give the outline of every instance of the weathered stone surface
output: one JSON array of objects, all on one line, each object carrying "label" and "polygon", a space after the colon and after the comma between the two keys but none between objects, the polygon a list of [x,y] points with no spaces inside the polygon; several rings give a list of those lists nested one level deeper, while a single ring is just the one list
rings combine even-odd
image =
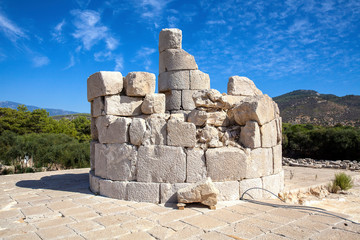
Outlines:
[{"label": "weathered stone surface", "polygon": [[152,73],[144,72],[129,72],[125,79],[126,83],[126,95],[129,96],[140,97],[144,96],[148,94],[153,94],[155,91],[156,76]]},{"label": "weathered stone surface", "polygon": [[106,146],[107,145],[98,143],[96,144],[95,145],[95,175],[102,178],[106,178],[107,174],[106,172],[107,170],[107,163],[106,150]]},{"label": "weathered stone surface", "polygon": [[95,145],[99,142],[97,141],[92,140],[90,143],[90,166],[91,170],[94,170],[95,168]]},{"label": "weathered stone surface", "polygon": [[[283,179],[281,173],[282,175],[281,171],[279,174],[266,176],[262,177],[262,180],[263,188],[268,190],[276,195],[278,195],[278,193],[282,191],[283,187]],[[263,191],[263,198],[269,199],[267,198],[275,199],[276,197],[269,193],[265,191]]]},{"label": "weathered stone surface", "polygon": [[250,159],[248,159],[246,173],[246,178],[257,178],[263,176],[269,175],[273,173],[272,149],[270,148],[256,148],[258,149],[253,149],[250,154]]},{"label": "weathered stone surface", "polygon": [[173,90],[165,93],[166,101],[166,111],[175,110],[179,110],[181,109],[182,95],[182,91],[180,90]]},{"label": "weathered stone surface", "polygon": [[204,90],[198,90],[194,95],[193,93],[193,98],[196,107],[210,108],[221,109],[228,109],[230,106],[228,102],[226,102],[226,96],[221,94],[220,92],[214,89],[208,89]]},{"label": "weathered stone surface", "polygon": [[227,91],[229,95],[244,96],[251,96],[262,95],[262,92],[258,89],[256,87],[254,83],[249,79],[245,77],[235,76],[233,76],[229,78],[228,86],[227,87]]},{"label": "weathered stone surface", "polygon": [[191,70],[190,73],[190,89],[195,90],[210,89],[210,79],[209,75],[199,70]]},{"label": "weathered stone surface", "polygon": [[243,150],[236,148],[227,147],[225,148],[220,148],[208,149],[206,152],[206,159],[208,176],[215,181],[228,181],[239,180],[246,177],[247,168],[247,156]]},{"label": "weathered stone surface", "polygon": [[87,94],[88,100],[89,102],[93,100],[94,98],[102,96],[117,94],[121,92],[123,88],[123,78],[121,73],[119,72],[100,71],[91,75],[87,80]]},{"label": "weathered stone surface", "polygon": [[159,203],[160,190],[160,186],[159,183],[149,183],[133,182],[129,182],[127,185],[127,198],[129,201],[146,202],[155,203]]},{"label": "weathered stone surface", "polygon": [[104,97],[96,97],[98,98],[94,98],[94,99],[91,103],[91,116],[93,117],[97,117],[103,115],[105,115],[104,108]]},{"label": "weathered stone surface", "polygon": [[98,118],[96,123],[98,131],[99,138],[99,142],[102,143],[124,143],[129,141],[128,132],[128,128],[131,122],[130,118],[111,116],[113,115],[105,115],[107,116],[102,116]]},{"label": "weathered stone surface", "polygon": [[143,99],[142,98],[123,96],[118,95],[115,95],[111,96],[106,96],[105,99],[105,113],[108,115],[129,116],[136,116],[141,114],[141,104],[143,103]]},{"label": "weathered stone surface", "polygon": [[238,96],[230,95],[226,95],[223,97],[224,101],[228,103],[230,107],[229,108],[235,107],[235,106],[240,104],[248,97],[244,96]]},{"label": "weathered stone surface", "polygon": [[180,70],[182,71],[177,71],[163,72],[159,74],[158,81],[158,91],[161,92],[167,92],[173,90],[179,90],[190,89],[189,72],[188,70]]},{"label": "weathered stone surface", "polygon": [[170,147],[171,146],[194,147],[196,143],[196,126],[192,123],[179,121],[177,120],[169,120],[167,124],[167,143]]},{"label": "weathered stone surface", "polygon": [[185,181],[186,177],[186,155],[181,147],[176,147],[160,145],[158,146],[150,145],[145,146],[140,146],[138,150],[138,157],[137,180],[140,182],[157,182],[180,183]]},{"label": "weathered stone surface", "polygon": [[272,147],[276,145],[277,145],[278,134],[277,127],[277,122],[274,120],[270,122],[261,126],[260,130],[261,134],[261,139],[262,147]]},{"label": "weathered stone surface", "polygon": [[275,119],[276,123],[277,133],[277,143],[280,144],[281,144],[282,140],[282,119],[283,118],[279,117]]},{"label": "weathered stone surface", "polygon": [[274,171],[273,169],[274,174],[275,174],[279,173],[282,169],[282,145],[278,145],[274,147],[273,148],[273,163]]},{"label": "weathered stone surface", "polygon": [[97,118],[91,118],[91,137],[92,139],[97,141],[98,139],[98,131],[96,125]]},{"label": "weathered stone surface", "polygon": [[95,175],[94,171],[90,171],[89,174],[89,181],[90,189],[93,193],[98,194],[100,191],[99,182],[100,178],[96,176]]},{"label": "weathered stone surface", "polygon": [[166,145],[167,143],[167,123],[165,119],[159,118],[148,118],[150,119],[146,119],[147,130],[146,130],[144,138],[143,145]]},{"label": "weathered stone surface", "polygon": [[239,182],[237,181],[227,181],[225,182],[214,182],[215,187],[219,190],[218,201],[232,201],[239,200]]},{"label": "weathered stone surface", "polygon": [[194,148],[190,148],[192,149],[187,149],[186,153],[187,157],[187,173],[186,182],[191,183],[197,182],[201,180],[206,178],[207,174],[206,165],[205,155],[203,150],[202,149]]},{"label": "weathered stone surface", "polygon": [[104,151],[104,157],[106,158],[107,168],[106,173],[107,179],[123,181],[128,181],[136,179],[136,172],[137,154],[137,150],[135,146],[124,143],[125,144],[106,144]]},{"label": "weathered stone surface", "polygon": [[159,51],[160,53],[163,51],[167,49],[181,49],[182,47],[182,31],[179,29],[173,28],[169,28],[167,29],[162,29],[162,30],[159,35]]},{"label": "weathered stone surface", "polygon": [[247,121],[257,121],[260,126],[264,125],[264,124],[269,122],[274,119],[275,115],[274,105],[272,100],[269,96],[265,95],[259,95],[261,96],[250,97],[246,98],[242,103],[233,109],[234,117],[237,124],[241,125],[245,125]]},{"label": "weathered stone surface", "polygon": [[191,185],[179,190],[178,189],[177,195],[179,204],[180,203],[188,203],[199,202],[205,205],[211,206],[215,206],[217,203],[217,197],[219,193],[219,191],[215,186],[211,180],[211,178],[207,178],[203,180]]},{"label": "weathered stone surface", "polygon": [[254,178],[252,179],[244,179],[240,181],[240,198],[242,195],[245,199],[262,199],[263,195],[263,191],[260,189],[254,189],[250,190],[243,196],[243,195],[248,189],[253,188],[262,188],[262,179],[260,178]]},{"label": "weathered stone surface", "polygon": [[257,122],[255,121],[248,121],[245,126],[241,128],[240,139],[240,141],[245,147],[250,148],[256,148],[261,147],[261,138],[260,129]]},{"label": "weathered stone surface", "polygon": [[141,109],[144,114],[163,113],[165,112],[165,104],[166,102],[165,95],[160,93],[161,94],[147,94],[141,107]]},{"label": "weathered stone surface", "polygon": [[185,122],[187,119],[188,111],[179,110],[177,111],[172,111],[170,117],[171,120],[176,120]]},{"label": "weathered stone surface", "polygon": [[177,183],[173,184],[167,183],[161,183],[160,186],[160,203],[177,203],[177,191],[190,185],[188,184],[190,183]]},{"label": "weathered stone surface", "polygon": [[193,56],[181,49],[168,49],[160,53],[159,60],[159,73],[170,71],[183,70],[194,70],[198,69],[198,67]]},{"label": "weathered stone surface", "polygon": [[206,124],[207,116],[207,112],[195,109],[189,113],[187,121],[192,123],[196,125],[197,126],[204,126]]},{"label": "weathered stone surface", "polygon": [[182,90],[182,108],[185,110],[192,110],[196,108],[192,95],[199,90]]},{"label": "weathered stone surface", "polygon": [[144,140],[146,131],[146,122],[144,119],[138,118],[133,118],[130,126],[129,129],[130,142],[134,145],[136,145],[138,146],[142,144]]},{"label": "weathered stone surface", "polygon": [[207,118],[206,123],[210,125],[217,126],[229,126],[229,122],[230,123],[228,118],[226,112],[222,111],[218,111],[216,112],[208,112],[207,114]]},{"label": "weathered stone surface", "polygon": [[197,130],[197,132],[198,142],[202,143],[206,143],[208,147],[221,147],[223,146],[222,142],[219,141],[219,131],[214,127],[206,125],[204,128],[200,129]]},{"label": "weathered stone surface", "polygon": [[100,187],[100,195],[101,195],[113,198],[125,200],[127,199],[127,182],[114,181],[110,180],[100,179],[99,183]]}]

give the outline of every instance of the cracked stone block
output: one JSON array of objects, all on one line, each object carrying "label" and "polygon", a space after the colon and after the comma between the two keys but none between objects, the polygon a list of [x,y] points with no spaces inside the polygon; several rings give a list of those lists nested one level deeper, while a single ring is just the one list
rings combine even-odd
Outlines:
[{"label": "cracked stone block", "polygon": [[127,200],[131,201],[142,202],[159,203],[160,199],[159,200],[160,192],[160,184],[158,183],[149,183],[133,182],[129,182],[127,185]]},{"label": "cracked stone block", "polygon": [[127,182],[114,181],[110,180],[100,179],[99,183],[100,187],[100,195],[106,196],[112,198],[126,200],[127,198]]},{"label": "cracked stone block", "polygon": [[239,200],[239,182],[237,181],[227,181],[225,182],[214,182],[215,187],[219,190],[218,201],[232,201]]},{"label": "cracked stone block", "polygon": [[176,120],[169,120],[167,124],[167,144],[170,146],[194,147],[195,147],[196,141],[196,126],[192,123],[184,122]]},{"label": "cracked stone block", "polygon": [[207,118],[206,122],[207,124],[219,127],[222,126],[229,126],[230,122],[227,116],[226,112],[222,111],[218,111],[216,112],[208,112],[207,114]]},{"label": "cracked stone block", "polygon": [[185,70],[197,70],[198,68],[197,64],[196,64],[194,56],[191,55],[184,50],[180,49],[167,49],[160,53],[159,58],[159,73],[168,72],[168,71]]},{"label": "cracked stone block", "polygon": [[111,96],[106,96],[105,99],[105,112],[107,115],[128,116],[136,116],[142,114],[141,110],[141,106],[143,102],[143,98],[135,97],[123,96],[117,95],[113,95]]},{"label": "cracked stone block", "polygon": [[182,71],[177,71],[163,72],[159,74],[158,79],[158,91],[161,92],[167,92],[173,90],[183,90],[190,89],[189,78],[189,71],[187,70],[180,70]]},{"label": "cracked stone block", "polygon": [[91,103],[91,116],[93,117],[97,117],[103,115],[105,115],[104,108],[104,103],[105,99],[102,95],[101,97],[94,98],[94,99]]},{"label": "cracked stone block", "polygon": [[196,108],[195,103],[192,96],[193,96],[194,93],[198,91],[196,90],[182,90],[182,108],[185,110],[192,110]]},{"label": "cracked stone block", "polygon": [[160,53],[168,49],[181,49],[182,47],[182,32],[180,29],[172,28],[165,28],[167,29],[162,29],[162,30],[159,35],[159,51]]},{"label": "cracked stone block", "polygon": [[178,183],[185,182],[186,176],[186,155],[181,147],[176,147],[161,145],[148,145],[146,146],[140,146],[138,150],[137,180],[137,181],[142,182],[156,182],[160,183],[164,182],[173,183]]},{"label": "cracked stone block", "polygon": [[252,81],[246,77],[235,76],[231,76],[233,77],[230,77],[228,82],[227,91],[229,95],[242,96],[253,96],[262,95],[262,92],[257,88],[256,87],[253,81]]},{"label": "cracked stone block", "polygon": [[261,144],[263,148],[266,147],[272,147],[277,145],[277,133],[278,135],[277,128],[277,122],[274,120],[270,122],[261,126],[260,130],[261,134]]},{"label": "cracked stone block", "polygon": [[182,97],[182,91],[180,90],[173,90],[165,93],[166,99],[166,111],[176,110],[180,110],[181,109]]},{"label": "cracked stone block", "polygon": [[261,147],[261,137],[260,130],[259,126],[256,121],[248,121],[245,126],[241,128],[240,139],[240,141],[245,147],[250,148],[257,148]]},{"label": "cracked stone block", "polygon": [[160,186],[160,203],[177,203],[177,191],[190,185],[188,184],[190,183],[177,183],[173,184],[167,183],[161,183]]},{"label": "cracked stone block", "polygon": [[143,145],[166,145],[167,143],[167,123],[165,119],[157,118],[151,118],[146,120],[147,127],[144,138]]},{"label": "cracked stone block", "polygon": [[151,94],[155,93],[155,88],[156,78],[154,74],[153,73],[143,72],[129,72],[125,79],[126,96],[141,97],[143,97],[147,95],[147,94]]},{"label": "cracked stone block", "polygon": [[106,159],[107,167],[106,173],[107,179],[115,180],[126,181],[136,180],[136,172],[137,154],[137,150],[135,146],[124,143],[125,144],[107,144],[104,150],[104,155]]},{"label": "cracked stone block", "polygon": [[166,103],[165,94],[160,94],[162,93],[158,94],[147,94],[141,107],[142,112],[145,114],[164,113],[165,111],[165,107]]},{"label": "cracked stone block", "polygon": [[98,118],[96,124],[98,131],[99,142],[102,143],[124,143],[129,141],[129,135],[128,130],[130,123],[131,125],[131,120],[130,118],[111,116],[113,115],[105,115],[107,116],[102,116]]},{"label": "cracked stone block", "polygon": [[197,148],[190,148],[186,150],[187,162],[187,173],[186,182],[191,183],[197,182],[206,178],[207,177],[206,162],[205,157],[204,150]]},{"label": "cracked stone block", "polygon": [[192,123],[196,125],[197,126],[204,126],[206,124],[207,118],[207,112],[195,109],[191,111],[188,116],[188,120],[187,121]]},{"label": "cracked stone block", "polygon": [[119,72],[101,71],[91,75],[87,80],[87,97],[89,102],[93,100],[94,98],[102,96],[117,94],[121,92],[123,88],[123,78],[121,73]]},{"label": "cracked stone block", "polygon": [[146,131],[146,122],[144,119],[138,118],[133,118],[131,124],[129,128],[129,132],[130,140],[131,144],[138,146],[142,144],[144,140]]},{"label": "cracked stone block", "polygon": [[248,189],[249,191],[244,195],[245,200],[246,199],[253,199],[257,200],[258,199],[262,199],[263,195],[263,191],[260,189],[253,189],[249,190],[250,188],[262,188],[262,179],[260,178],[254,178],[252,179],[244,179],[240,181],[240,198]]},{"label": "cracked stone block", "polygon": [[190,88],[191,90],[195,90],[210,89],[210,79],[209,75],[199,70],[191,70],[190,73]]},{"label": "cracked stone block", "polygon": [[282,171],[282,145],[278,145],[274,147],[273,148],[273,160],[274,174],[276,174]]}]

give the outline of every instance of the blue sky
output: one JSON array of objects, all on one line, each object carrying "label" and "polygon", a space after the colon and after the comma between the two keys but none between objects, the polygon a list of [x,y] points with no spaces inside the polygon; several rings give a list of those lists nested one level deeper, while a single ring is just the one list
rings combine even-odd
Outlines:
[{"label": "blue sky", "polygon": [[0,101],[13,101],[42,107],[57,108],[82,112],[89,112],[90,107],[86,95],[86,78],[96,71],[119,71],[124,75],[132,71],[146,71],[158,74],[158,35],[162,28],[175,27],[183,30],[183,49],[195,56],[199,69],[209,74],[211,79],[211,87],[226,93],[228,77],[235,75],[246,76],[253,80],[259,89],[273,97],[298,89],[312,89],[322,93],[329,93],[341,96],[349,94],[360,94],[360,0],[337,1],[333,0],[279,1],[258,0],[250,1],[222,0],[130,0],[124,1],[118,0],[99,1],[91,0],[0,0]]}]

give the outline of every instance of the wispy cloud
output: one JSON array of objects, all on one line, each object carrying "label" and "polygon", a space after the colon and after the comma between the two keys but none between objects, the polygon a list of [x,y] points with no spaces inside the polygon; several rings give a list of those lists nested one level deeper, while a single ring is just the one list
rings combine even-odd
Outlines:
[{"label": "wispy cloud", "polygon": [[92,0],[75,0],[77,4],[78,4],[80,8],[84,9],[87,8],[91,1]]},{"label": "wispy cloud", "polygon": [[206,24],[213,25],[222,25],[227,23],[223,20],[210,20],[206,22]]},{"label": "wispy cloud", "polygon": [[122,71],[124,66],[123,67],[123,63],[124,61],[122,56],[117,56],[115,60],[115,66],[114,70],[117,71]]},{"label": "wispy cloud", "polygon": [[63,28],[66,23],[65,19],[62,20],[62,21],[55,26],[51,34],[54,40],[56,40],[58,42],[63,42]]},{"label": "wispy cloud", "polygon": [[4,33],[7,38],[12,41],[15,42],[20,38],[27,38],[27,36],[24,31],[9,19],[3,14],[0,11],[0,31]]},{"label": "wispy cloud", "polygon": [[5,60],[7,57],[4,53],[0,52],[0,62]]},{"label": "wispy cloud", "polygon": [[138,51],[137,52],[135,58],[132,60],[133,62],[138,61],[142,61],[144,66],[145,70],[149,71],[152,65],[151,55],[155,53],[157,50],[153,48],[143,47]]},{"label": "wispy cloud", "polygon": [[69,64],[63,69],[66,70],[73,67],[74,65],[75,67],[75,58],[73,54],[70,54],[70,59]]},{"label": "wispy cloud", "polygon": [[35,58],[34,56],[32,60],[33,62],[33,66],[36,67],[41,67],[46,65],[49,64],[50,61],[48,57],[44,56],[35,56]]},{"label": "wispy cloud", "polygon": [[112,60],[113,58],[112,53],[109,51],[100,51],[102,52],[98,52],[94,53],[94,57],[95,61],[101,62],[109,60]]}]

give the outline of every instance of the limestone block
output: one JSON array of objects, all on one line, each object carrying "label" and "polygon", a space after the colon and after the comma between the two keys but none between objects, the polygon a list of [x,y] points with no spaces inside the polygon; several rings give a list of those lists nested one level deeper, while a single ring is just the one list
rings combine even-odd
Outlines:
[{"label": "limestone block", "polygon": [[127,183],[125,182],[114,181],[110,180],[100,179],[99,184],[100,182],[100,195],[106,196],[112,198],[126,200],[127,196]]},{"label": "limestone block", "polygon": [[107,150],[106,144],[97,143],[96,145],[95,143],[95,175],[102,178],[106,178],[107,174],[106,173],[107,169],[107,165],[106,148]]},{"label": "limestone block", "polygon": [[143,99],[142,98],[123,96],[118,95],[115,95],[111,96],[106,96],[105,99],[105,113],[108,115],[129,116],[136,116],[141,114],[141,104],[143,103]]},{"label": "limestone block", "polygon": [[157,182],[180,183],[185,181],[186,177],[186,155],[181,147],[176,147],[161,145],[148,145],[146,146],[140,146],[138,150],[138,160],[137,177],[137,181],[142,182]]},{"label": "limestone block", "polygon": [[229,95],[225,95],[223,98],[225,102],[227,102],[230,106],[230,108],[232,108],[236,106],[237,105],[241,104],[247,97],[245,96],[239,96]]},{"label": "limestone block", "polygon": [[158,91],[161,92],[165,92],[173,90],[179,90],[190,89],[189,76],[189,71],[187,70],[180,70],[182,71],[177,71],[163,72],[159,74],[158,79]]},{"label": "limestone block", "polygon": [[217,126],[229,126],[230,122],[227,116],[226,112],[222,111],[218,111],[214,112],[208,112],[207,114],[207,118],[206,123],[210,125]]},{"label": "limestone block", "polygon": [[138,145],[137,146],[141,145],[144,140],[145,136],[146,128],[146,122],[144,119],[138,118],[133,118],[130,126],[129,129],[130,142],[134,145]]},{"label": "limestone block", "polygon": [[160,53],[159,60],[159,73],[170,71],[183,70],[194,70],[198,69],[194,56],[191,55],[185,51],[181,49],[168,49]]},{"label": "limestone block", "polygon": [[161,183],[160,186],[160,203],[177,203],[177,191],[190,185],[188,184],[190,183],[177,183],[173,184],[167,183]]},{"label": "limestone block", "polygon": [[92,139],[97,141],[98,139],[98,131],[96,125],[97,118],[91,118],[91,137]]},{"label": "limestone block", "polygon": [[[268,190],[276,195],[278,195],[278,193],[282,191],[283,185],[282,187],[283,180],[281,173],[278,173],[280,174],[266,176],[262,177],[262,180],[263,188]],[[269,193],[265,191],[263,191],[263,198],[268,199],[276,199],[276,197]]]},{"label": "limestone block", "polygon": [[165,94],[160,94],[162,93],[158,94],[147,94],[141,107],[141,109],[144,114],[163,113],[165,112],[165,102],[166,104]]},{"label": "limestone block", "polygon": [[197,126],[204,126],[206,124],[207,116],[207,112],[195,109],[189,113],[187,121],[192,123],[196,125]]},{"label": "limestone block", "polygon": [[147,129],[144,138],[143,145],[166,145],[167,143],[167,124],[165,119],[157,118],[150,118],[146,120]]},{"label": "limestone block", "polygon": [[168,49],[181,49],[182,47],[182,31],[179,29],[174,28],[170,28],[168,29],[162,29],[162,30],[159,35],[159,51],[160,53],[165,50]]},{"label": "limestone block", "polygon": [[123,88],[123,78],[121,73],[119,72],[101,71],[91,75],[87,80],[87,97],[89,102],[93,100],[94,98],[102,96],[117,94],[121,92]]},{"label": "limestone block", "polygon": [[282,145],[278,145],[274,147],[273,148],[273,160],[274,174],[275,174],[279,173],[282,169]]},{"label": "limestone block", "polygon": [[206,165],[205,155],[203,150],[198,148],[189,148],[191,149],[187,149],[186,153],[187,159],[187,173],[186,182],[190,183],[197,182],[201,180],[206,178],[207,174]]},{"label": "limestone block", "polygon": [[240,196],[239,195],[239,182],[237,181],[227,181],[225,182],[214,182],[215,187],[219,190],[218,201],[232,201],[239,200]]},{"label": "limestone block", "polygon": [[196,142],[196,126],[192,123],[184,122],[176,120],[169,120],[167,124],[167,143],[170,147],[171,146],[194,147]]},{"label": "limestone block", "polygon": [[125,144],[107,144],[104,150],[104,155],[106,159],[107,167],[106,173],[107,179],[123,181],[128,181],[136,179],[136,174],[137,152],[135,146],[124,143]]},{"label": "limestone block", "polygon": [[148,94],[153,94],[155,91],[156,76],[152,73],[144,72],[129,72],[125,79],[126,85],[126,95],[129,96],[138,97],[142,97]]},{"label": "limestone block", "polygon": [[256,148],[261,147],[261,138],[260,129],[257,122],[255,121],[248,121],[245,126],[241,128],[240,138],[240,142],[247,148]]},{"label": "limestone block", "polygon": [[96,176],[95,175],[94,171],[93,170],[89,172],[89,180],[90,190],[95,194],[99,194],[100,190],[99,183],[100,178]]},{"label": "limestone block", "polygon": [[240,105],[236,106],[233,110],[234,118],[237,124],[241,125],[245,125],[247,121],[257,121],[260,126],[271,121],[275,118],[275,112],[273,102],[269,96],[265,95],[259,95],[261,96],[250,97],[246,98]]},{"label": "limestone block", "polygon": [[95,168],[95,145],[99,142],[97,141],[92,140],[90,143],[90,166],[91,170],[94,170]]},{"label": "limestone block", "polygon": [[211,178],[207,178],[194,184],[192,184],[182,189],[178,190],[177,195],[179,204],[180,203],[188,203],[199,202],[205,205],[211,206],[215,206],[217,203],[217,198],[219,194],[219,191],[211,180]]},{"label": "limestone block", "polygon": [[[254,178],[252,179],[244,179],[240,181],[240,197],[244,196],[242,197],[244,197],[244,199],[253,199],[257,200],[262,199],[263,195],[263,191],[260,189],[254,189],[250,190],[249,189],[252,188],[262,188],[262,179],[260,178]],[[243,196],[246,191],[249,190],[248,192]]]},{"label": "limestone block", "polygon": [[99,140],[100,143],[124,143],[129,141],[128,132],[128,128],[131,122],[131,118],[122,117],[118,117],[110,115],[105,115],[107,116],[102,116],[97,119],[96,124],[98,130]]},{"label": "limestone block", "polygon": [[217,129],[217,128],[207,125],[204,128],[200,129],[197,130],[197,132],[198,142],[202,143],[206,143],[208,147],[222,147],[223,145],[219,138],[220,133]]},{"label": "limestone block", "polygon": [[254,83],[249,79],[245,77],[235,76],[231,76],[233,77],[230,77],[228,82],[227,91],[229,95],[244,96],[251,96],[262,95],[262,92],[258,89],[256,87]]},{"label": "limestone block", "polygon": [[196,90],[182,90],[182,108],[185,110],[192,110],[196,108],[192,95],[198,91]]},{"label": "limestone block", "polygon": [[159,203],[160,189],[160,184],[158,183],[149,183],[133,182],[129,182],[127,185],[127,199],[130,201],[142,202]]},{"label": "limestone block", "polygon": [[227,101],[227,96],[222,94],[217,90],[213,89],[206,89],[204,90],[199,90],[195,93],[193,94],[193,98],[196,107],[206,108],[225,109],[229,109],[230,105]]},{"label": "limestone block", "polygon": [[279,117],[275,119],[276,123],[277,133],[277,143],[280,144],[282,143],[282,119],[283,118]]},{"label": "limestone block", "polygon": [[272,153],[272,149],[270,148],[256,148],[251,151],[250,156],[250,157],[247,162],[247,167],[246,178],[258,178],[264,176],[269,175],[273,173]]},{"label": "limestone block", "polygon": [[94,99],[91,103],[91,116],[93,117],[97,117],[103,115],[105,115],[104,110],[104,104],[105,98],[101,96],[101,97],[94,98]]},{"label": "limestone block", "polygon": [[270,122],[266,124],[265,124],[260,128],[261,136],[262,147],[272,147],[276,145],[277,145],[278,134],[277,127],[277,122],[274,120]]},{"label": "limestone block", "polygon": [[171,120],[176,120],[185,122],[187,119],[188,111],[179,110],[177,111],[172,111],[170,117]]},{"label": "limestone block", "polygon": [[180,110],[181,108],[182,95],[182,91],[180,90],[173,90],[165,93],[166,101],[166,111],[175,110]]},{"label": "limestone block", "polygon": [[222,148],[207,149],[206,153],[206,160],[208,176],[213,180],[217,182],[226,181],[230,181],[239,180],[246,177],[247,168],[247,156],[244,151],[238,148],[226,147]]},{"label": "limestone block", "polygon": [[210,89],[210,79],[209,75],[199,70],[191,70],[190,73],[190,89],[195,90]]}]

